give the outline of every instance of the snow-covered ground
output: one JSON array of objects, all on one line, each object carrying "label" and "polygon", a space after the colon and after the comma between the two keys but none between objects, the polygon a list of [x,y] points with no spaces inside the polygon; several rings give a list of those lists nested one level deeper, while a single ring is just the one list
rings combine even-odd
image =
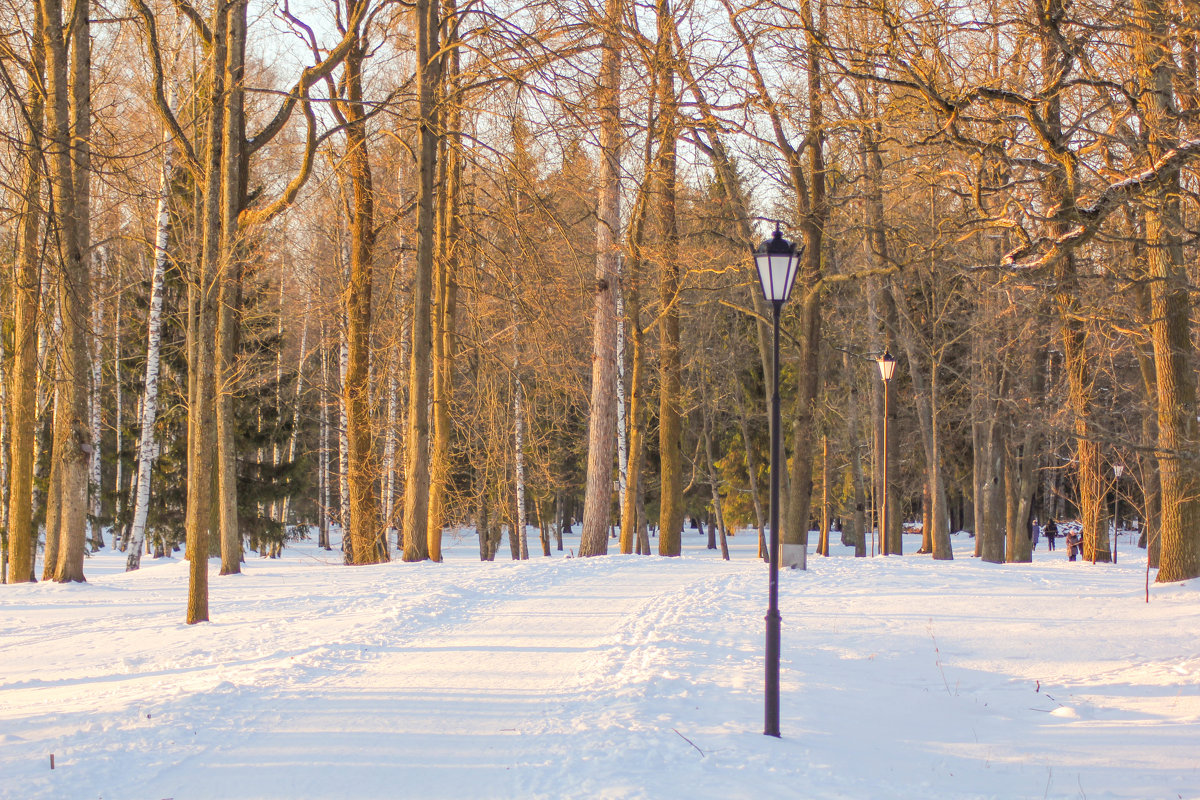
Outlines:
[{"label": "snow-covered ground", "polygon": [[988,565],[970,557],[973,540],[957,536],[957,561],[937,564],[925,556],[855,559],[841,547],[828,559],[809,554],[809,571],[782,574],[782,740],[762,736],[763,619],[767,576],[749,533],[736,536],[729,564],[704,549],[705,538],[688,531],[683,559],[625,557],[479,562],[473,536],[447,542],[447,563],[348,568],[308,543],[288,548],[278,562],[251,557],[242,576],[211,577],[211,624],[185,626],[186,563],[145,560],[141,572],[124,574],[122,557],[102,552],[88,560],[89,584],[0,586],[0,797],[124,800],[282,798],[714,798],[1200,798],[1200,582],[1152,588],[1145,604],[1143,553],[1125,544],[1117,567],[1067,562],[1065,551],[1038,551],[1032,565]]}]

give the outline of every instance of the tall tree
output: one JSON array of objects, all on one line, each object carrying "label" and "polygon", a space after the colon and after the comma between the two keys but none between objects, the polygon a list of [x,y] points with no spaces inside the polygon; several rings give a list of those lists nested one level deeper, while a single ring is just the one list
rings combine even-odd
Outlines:
[{"label": "tall tree", "polygon": [[8,582],[33,582],[37,541],[33,520],[33,484],[37,395],[38,322],[42,277],[39,237],[42,222],[43,142],[45,53],[43,39],[42,4],[35,3],[24,122],[26,134],[22,156],[22,177],[18,229],[18,245],[13,297],[13,352],[11,365],[10,468],[8,487]]},{"label": "tall tree", "polygon": [[432,343],[431,310],[434,256],[437,243],[435,225],[437,158],[439,138],[436,92],[440,79],[439,37],[440,17],[438,0],[415,0],[416,52],[415,77],[418,110],[417,131],[417,226],[415,267],[412,286],[412,344],[409,380],[408,420],[406,428],[407,468],[403,522],[403,558],[406,562],[428,560],[429,502],[430,487],[429,426],[430,372],[432,368]]},{"label": "tall tree", "polygon": [[[1194,456],[1199,435],[1196,414],[1195,360],[1191,319],[1190,284],[1182,246],[1181,181],[1179,167],[1166,170],[1147,199],[1144,215],[1151,294],[1151,339],[1154,356],[1157,394],[1159,475],[1161,483],[1161,558],[1157,581],[1162,582],[1185,580],[1200,576],[1200,465]],[[1145,126],[1148,155],[1152,163],[1179,145],[1179,113],[1174,94],[1175,82],[1181,77],[1175,60],[1168,7],[1162,0],[1141,0],[1135,5],[1137,58],[1140,83],[1144,93],[1142,121]]]},{"label": "tall tree", "polygon": [[[48,536],[57,537],[58,549],[54,578],[61,582],[84,580],[83,567],[87,506],[87,466],[91,448],[87,419],[89,369],[87,300],[91,294],[87,248],[90,228],[88,183],[90,179],[90,35],[87,0],[76,0],[69,26],[65,26],[61,0],[41,0],[44,42],[46,51],[46,92],[51,133],[47,138],[50,183],[54,205],[53,222],[60,266],[58,301],[62,327],[57,367],[53,456],[59,477],[57,491],[48,500],[57,510],[57,530],[48,527]],[[72,31],[70,57],[64,31]]]},{"label": "tall tree", "polygon": [[621,38],[624,6],[621,0],[606,0],[603,25],[597,106],[600,120],[600,143],[601,159],[598,179],[599,195],[596,228],[596,280],[593,293],[591,401],[589,414],[587,467],[580,555],[591,556],[607,554],[615,441],[615,330],[616,326],[615,293],[619,259],[620,223],[621,92],[620,84]]}]

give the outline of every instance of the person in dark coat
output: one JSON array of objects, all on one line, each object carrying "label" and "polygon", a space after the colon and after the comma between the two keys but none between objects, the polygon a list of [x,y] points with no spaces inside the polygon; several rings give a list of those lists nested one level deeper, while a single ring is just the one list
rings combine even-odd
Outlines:
[{"label": "person in dark coat", "polygon": [[1057,525],[1054,519],[1050,518],[1047,522],[1043,531],[1048,543],[1048,551],[1055,551],[1055,544],[1058,533]]}]

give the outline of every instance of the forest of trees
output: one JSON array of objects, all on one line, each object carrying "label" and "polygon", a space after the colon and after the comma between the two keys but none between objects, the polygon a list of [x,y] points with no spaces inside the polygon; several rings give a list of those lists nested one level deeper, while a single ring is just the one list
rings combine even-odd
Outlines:
[{"label": "forest of trees", "polygon": [[[1111,561],[1114,498],[1132,511],[1159,582],[1200,577],[1200,445],[1193,296],[1200,225],[1200,5],[1192,0],[996,0],[904,4],[870,0],[654,0],[527,0],[0,0],[1,479],[4,582],[84,580],[86,554],[108,535],[136,570],[143,556],[184,548],[191,563],[188,622],[207,620],[207,553],[236,574],[248,548],[276,556],[288,537],[312,533],[351,564],[441,559],[443,531],[476,528],[481,559],[494,559],[507,530],[512,558],[529,558],[528,529],[548,556],[569,524],[581,524],[580,554],[679,552],[686,518],[726,533],[765,527],[771,315],[758,289],[749,252],[777,224],[805,250],[783,322],[783,542],[797,544],[835,524],[860,556],[879,527],[881,553],[902,554],[902,520],[922,521],[924,554],[951,559],[951,531],[972,531],[978,557],[995,562],[1030,561],[1029,518],[1078,519],[1086,561]],[[886,389],[873,362],[888,347],[901,363]],[[884,391],[890,391],[888,457],[882,458]],[[877,524],[884,485],[892,512]]]}]

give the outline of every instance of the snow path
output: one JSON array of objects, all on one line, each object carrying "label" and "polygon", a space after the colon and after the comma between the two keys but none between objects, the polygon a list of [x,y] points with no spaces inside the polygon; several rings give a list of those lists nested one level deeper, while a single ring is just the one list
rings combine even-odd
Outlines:
[{"label": "snow path", "polygon": [[922,798],[1200,798],[1200,584],[1156,587],[1150,606],[1141,601],[1140,567],[1131,556],[1118,567],[1090,567],[1041,553],[1033,565],[987,565],[968,557],[937,565],[926,557],[810,559],[810,571],[782,575],[783,655],[782,741],[762,736],[762,640],[766,574],[748,537],[736,537],[732,563],[722,563],[693,536],[682,559],[619,557],[478,563],[471,542],[449,543],[448,563],[345,568],[308,544],[286,550],[282,561],[250,560],[243,576],[213,578],[210,625],[182,625],[187,564],[161,561],[124,575],[121,556],[103,553],[88,561],[89,584],[0,586],[0,798],[7,800],[248,800],[252,798],[521,798]]}]

